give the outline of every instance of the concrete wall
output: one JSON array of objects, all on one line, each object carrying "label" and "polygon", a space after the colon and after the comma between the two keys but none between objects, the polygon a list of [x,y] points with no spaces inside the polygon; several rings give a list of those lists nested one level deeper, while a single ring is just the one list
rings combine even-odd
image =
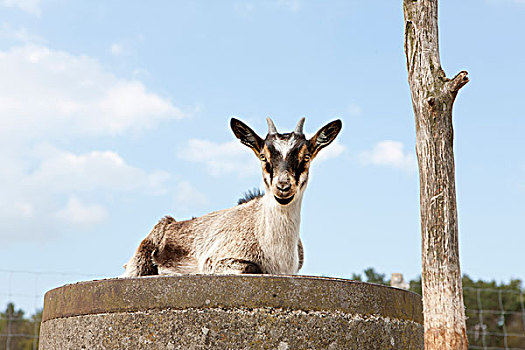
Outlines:
[{"label": "concrete wall", "polygon": [[187,275],[172,277],[149,277],[129,279],[114,279],[79,283],[54,289],[46,293],[39,349],[286,349],[423,349],[422,305],[420,296],[404,290],[359,282],[338,279],[296,276],[249,275],[234,276],[199,275]]}]

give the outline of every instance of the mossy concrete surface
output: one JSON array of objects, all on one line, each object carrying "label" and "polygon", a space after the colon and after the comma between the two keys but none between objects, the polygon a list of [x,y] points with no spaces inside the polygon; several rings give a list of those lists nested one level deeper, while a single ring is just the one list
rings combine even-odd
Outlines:
[{"label": "mossy concrete surface", "polygon": [[77,283],[49,291],[45,297],[40,349],[423,349],[422,305],[420,296],[407,291],[378,285],[339,279],[298,276],[246,275],[184,275],[182,276],[115,279]]}]

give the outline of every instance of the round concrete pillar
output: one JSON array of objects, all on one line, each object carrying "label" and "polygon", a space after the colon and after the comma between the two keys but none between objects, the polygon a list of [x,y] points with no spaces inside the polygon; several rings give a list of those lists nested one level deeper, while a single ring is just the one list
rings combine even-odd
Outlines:
[{"label": "round concrete pillar", "polygon": [[39,349],[280,349],[404,349],[423,349],[422,305],[420,296],[404,290],[377,285],[340,279],[298,276],[250,275],[185,275],[169,277],[150,277],[93,281],[68,285],[49,291],[45,297]]}]

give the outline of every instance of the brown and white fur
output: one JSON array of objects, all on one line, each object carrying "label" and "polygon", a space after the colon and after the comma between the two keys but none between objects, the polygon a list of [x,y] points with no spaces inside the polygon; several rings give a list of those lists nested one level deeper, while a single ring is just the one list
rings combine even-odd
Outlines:
[{"label": "brown and white fur", "polygon": [[125,266],[125,272],[122,277],[153,275],[208,273],[233,274],[250,273],[281,274],[293,274],[298,272],[303,262],[303,248],[299,235],[302,197],[307,185],[310,164],[320,150],[330,144],[340,132],[342,125],[340,120],[333,121],[322,128],[310,139],[306,138],[303,132],[304,117],[293,132],[280,134],[271,119],[267,118],[269,130],[264,140],[260,138],[249,126],[232,117],[231,127],[236,137],[251,149],[260,160],[265,188],[265,194],[234,207],[184,221],[177,221],[170,217],[164,217],[141,243],[134,255]]}]

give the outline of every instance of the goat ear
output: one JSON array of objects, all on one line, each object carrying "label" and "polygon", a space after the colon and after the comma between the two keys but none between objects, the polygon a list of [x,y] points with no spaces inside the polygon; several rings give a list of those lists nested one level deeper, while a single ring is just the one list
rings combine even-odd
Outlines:
[{"label": "goat ear", "polygon": [[336,137],[339,133],[342,127],[342,123],[339,119],[329,123],[321,128],[309,141],[311,148],[312,158],[316,156],[319,151],[323,148],[329,145]]},{"label": "goat ear", "polygon": [[263,140],[249,127],[245,124],[239,120],[232,118],[230,124],[233,132],[238,139],[244,144],[249,147],[258,155],[260,152],[263,142]]}]

